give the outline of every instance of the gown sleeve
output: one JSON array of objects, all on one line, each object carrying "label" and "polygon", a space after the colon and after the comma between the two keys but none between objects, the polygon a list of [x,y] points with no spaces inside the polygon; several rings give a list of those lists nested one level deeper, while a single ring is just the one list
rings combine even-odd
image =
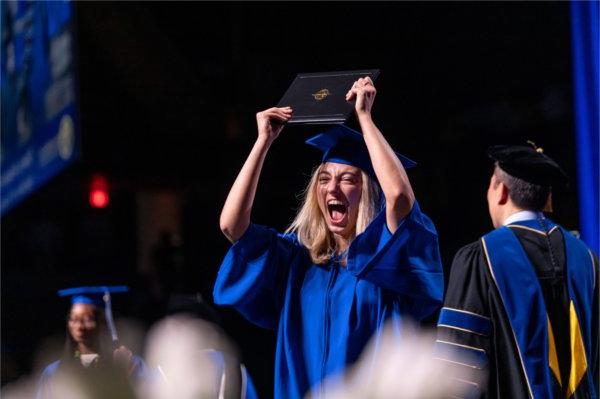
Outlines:
[{"label": "gown sleeve", "polygon": [[251,224],[241,238],[234,243],[226,255],[220,267],[213,292],[215,304],[232,306],[250,321],[264,328],[275,329],[282,306],[286,282],[292,260],[298,249],[292,236],[279,234],[274,230],[263,226]]},{"label": "gown sleeve", "polygon": [[40,377],[37,388],[35,399],[53,399],[51,379],[55,375],[59,367],[60,361],[55,361],[47,366],[43,371]]},{"label": "gown sleeve", "polygon": [[133,355],[131,359],[130,370],[130,378],[135,382],[142,382],[147,379],[151,378],[152,374],[144,360],[139,356]]},{"label": "gown sleeve", "polygon": [[420,320],[429,315],[441,305],[443,293],[443,273],[436,229],[430,219],[422,213],[416,201],[411,211],[403,220],[397,230],[392,234],[387,227],[385,208],[381,211],[362,234],[358,235],[349,248],[347,264],[348,270],[357,276],[410,299],[412,316]]},{"label": "gown sleeve", "polygon": [[436,342],[436,352],[440,360],[460,369],[469,371],[474,381],[460,381],[464,385],[459,388],[469,393],[468,397],[478,398],[482,393],[478,382],[487,380],[489,369],[488,362],[490,350],[490,339],[493,329],[488,306],[488,284],[484,271],[483,262],[485,262],[480,243],[476,242],[464,247],[455,255],[451,269],[447,291],[444,302],[438,321],[438,338]]}]

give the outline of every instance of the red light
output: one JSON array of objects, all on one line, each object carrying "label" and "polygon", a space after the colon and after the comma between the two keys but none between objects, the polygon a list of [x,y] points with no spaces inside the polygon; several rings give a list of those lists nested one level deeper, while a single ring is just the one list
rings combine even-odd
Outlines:
[{"label": "red light", "polygon": [[109,202],[109,196],[107,192],[100,190],[95,190],[90,193],[90,199],[89,197],[90,204],[92,207],[97,208],[105,208],[108,206]]},{"label": "red light", "polygon": [[108,182],[105,176],[98,174],[92,176],[90,187],[89,200],[91,207],[100,209],[105,208],[109,205],[110,199]]}]

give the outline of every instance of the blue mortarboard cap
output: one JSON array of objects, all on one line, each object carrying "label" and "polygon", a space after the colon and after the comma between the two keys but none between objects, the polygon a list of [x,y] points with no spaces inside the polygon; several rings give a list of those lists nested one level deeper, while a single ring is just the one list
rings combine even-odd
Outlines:
[{"label": "blue mortarboard cap", "polygon": [[[344,125],[340,124],[327,131],[318,134],[306,140],[306,144],[315,147],[323,152],[322,162],[330,162],[346,164],[358,167],[371,176],[376,177],[367,148],[362,134]],[[397,155],[405,169],[415,167],[417,163],[396,152]]]},{"label": "blue mortarboard cap", "polygon": [[103,297],[105,293],[121,293],[126,292],[129,290],[127,286],[95,286],[91,287],[78,287],[59,290],[57,294],[61,297],[71,297],[71,303],[74,304],[78,303],[91,304],[98,306],[104,305]]}]

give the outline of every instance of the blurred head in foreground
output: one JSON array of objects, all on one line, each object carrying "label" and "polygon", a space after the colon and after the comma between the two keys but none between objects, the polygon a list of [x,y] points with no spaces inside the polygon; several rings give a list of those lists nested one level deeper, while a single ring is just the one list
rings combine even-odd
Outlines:
[{"label": "blurred head in foreground", "polygon": [[157,376],[140,387],[138,393],[140,397],[155,399],[177,398],[185,399],[233,397],[239,398],[239,376],[237,380],[236,394],[225,395],[226,386],[223,380],[224,374],[233,377],[226,373],[227,362],[225,357],[232,352],[231,347],[225,340],[219,329],[214,325],[190,315],[178,314],[166,318],[157,323],[150,331],[147,338],[146,352],[146,359],[149,365],[157,369]]},{"label": "blurred head in foreground", "polygon": [[475,371],[467,368],[459,369],[440,359],[448,359],[454,362],[463,362],[456,353],[442,352],[435,344],[435,333],[421,330],[404,320],[402,334],[392,329],[391,325],[386,326],[382,335],[369,343],[358,362],[342,375],[327,380],[322,388],[330,399],[357,399],[361,398],[392,399],[398,398],[409,399],[432,399],[454,397],[461,397],[471,390],[465,383],[480,385],[481,381]]}]

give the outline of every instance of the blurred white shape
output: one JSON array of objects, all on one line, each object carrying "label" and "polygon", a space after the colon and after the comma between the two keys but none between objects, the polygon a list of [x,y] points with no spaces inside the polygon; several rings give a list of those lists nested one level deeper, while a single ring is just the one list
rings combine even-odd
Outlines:
[{"label": "blurred white shape", "polygon": [[78,381],[79,381],[76,377],[68,375],[70,374],[68,373],[56,375],[53,379],[51,385],[52,392],[49,398],[74,399],[92,399],[92,397]]},{"label": "blurred white shape", "polygon": [[36,382],[29,378],[22,378],[17,381],[10,383],[3,387],[0,393],[0,397],[7,399],[24,399],[35,398],[36,386]]},{"label": "blurred white shape", "polygon": [[224,364],[221,350],[229,350],[229,347],[218,330],[212,324],[190,317],[178,315],[164,319],[152,328],[148,336],[145,359],[150,366],[156,369],[156,376],[147,380],[138,389],[139,397],[151,399],[176,399],[218,398],[222,393],[224,370]]},{"label": "blurred white shape", "polygon": [[458,358],[455,353],[441,353],[435,346],[435,333],[419,329],[404,320],[401,334],[389,325],[385,327],[381,335],[374,337],[365,349],[358,362],[346,372],[344,376],[334,376],[326,380],[320,389],[328,399],[362,399],[366,398],[389,399],[430,399],[454,397],[465,397],[469,395],[468,386],[480,385],[476,371],[468,367],[457,367],[455,363],[439,360],[440,356],[458,363],[473,364],[469,359]]},{"label": "blurred white shape", "polygon": [[4,399],[29,399],[33,398],[40,399],[50,398],[73,399],[92,399],[81,384],[79,384],[77,379],[67,373],[55,376],[50,383],[46,384],[43,388],[39,390],[38,380],[29,377],[21,379],[8,385],[2,389],[0,397]]}]

